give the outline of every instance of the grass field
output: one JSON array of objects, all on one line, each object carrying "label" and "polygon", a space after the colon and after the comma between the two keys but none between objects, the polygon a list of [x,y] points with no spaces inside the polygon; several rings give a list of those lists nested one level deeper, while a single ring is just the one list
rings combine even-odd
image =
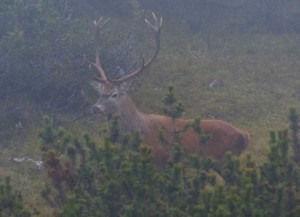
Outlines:
[{"label": "grass field", "polygon": [[[286,34],[276,35],[268,33],[235,35],[214,35],[210,40],[210,46],[208,50],[207,41],[203,35],[190,32],[183,26],[166,22],[162,34],[162,48],[157,60],[154,64],[137,79],[137,90],[130,93],[140,110],[149,113],[159,113],[162,105],[161,100],[166,92],[167,87],[171,85],[175,87],[175,93],[179,100],[185,104],[184,118],[213,118],[225,120],[249,132],[251,136],[251,143],[247,152],[252,154],[252,158],[258,163],[262,162],[265,158],[268,148],[269,131],[284,129],[288,127],[287,119],[289,108],[293,107],[300,112],[300,61],[300,39],[299,35]],[[0,156],[0,176],[11,176],[13,184],[18,190],[22,191],[27,204],[31,207],[44,207],[44,203],[38,195],[44,183],[45,175],[43,171],[38,169],[32,162],[20,163],[13,162],[10,158],[26,156],[36,160],[41,160],[37,136],[37,129],[40,125],[40,120],[32,123],[29,127],[20,132],[16,129],[10,129],[10,138],[4,141],[0,141],[1,145]],[[101,117],[85,119],[68,126],[73,133],[89,132],[98,139],[104,125]],[[220,85],[214,88],[209,86],[215,79]]]}]

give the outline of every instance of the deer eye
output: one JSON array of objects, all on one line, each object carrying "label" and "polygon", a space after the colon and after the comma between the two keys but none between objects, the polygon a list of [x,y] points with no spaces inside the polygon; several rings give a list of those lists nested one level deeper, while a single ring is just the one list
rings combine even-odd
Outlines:
[{"label": "deer eye", "polygon": [[118,93],[114,93],[110,96],[113,98],[116,98],[118,95]]}]

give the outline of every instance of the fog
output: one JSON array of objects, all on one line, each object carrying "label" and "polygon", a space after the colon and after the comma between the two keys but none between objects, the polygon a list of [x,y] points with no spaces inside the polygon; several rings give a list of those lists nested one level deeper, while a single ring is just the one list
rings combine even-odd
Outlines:
[{"label": "fog", "polygon": [[[46,148],[40,150],[41,143],[56,141],[55,148],[66,143],[71,146],[60,148],[57,163],[63,156],[71,160],[55,168],[58,178],[62,173],[74,169],[74,174],[81,170],[78,162],[92,159],[99,160],[101,151],[92,152],[96,145],[86,134],[83,140],[76,140],[85,132],[101,144],[105,140],[109,145],[104,147],[118,163],[129,168],[137,162],[136,154],[130,155],[118,146],[112,148],[108,141],[107,130],[110,126],[106,120],[112,117],[93,110],[102,107],[98,94],[91,85],[101,74],[103,83],[115,82],[115,86],[128,94],[127,109],[132,116],[126,116],[121,108],[121,113],[127,121],[123,126],[135,129],[153,122],[147,114],[166,115],[194,120],[217,120],[234,125],[234,132],[245,132],[242,139],[237,137],[237,143],[248,141],[248,133],[250,143],[238,151],[243,166],[249,166],[245,176],[239,168],[239,162],[233,159],[235,172],[239,174],[238,184],[249,179],[265,177],[264,182],[276,185],[268,193],[271,202],[257,201],[255,195],[251,198],[264,217],[266,207],[269,213],[276,212],[269,204],[276,205],[274,194],[279,198],[283,191],[281,186],[292,186],[285,191],[281,202],[289,205],[277,206],[286,209],[281,216],[290,213],[289,206],[293,206],[296,213],[300,209],[294,201],[299,201],[299,194],[290,197],[290,192],[299,185],[299,167],[291,167],[287,146],[282,147],[276,146],[290,142],[284,130],[294,130],[293,141],[296,141],[298,126],[296,122],[291,125],[289,119],[295,120],[296,114],[300,112],[300,0],[59,0],[0,0],[0,175],[11,176],[15,186],[24,193],[28,207],[40,206],[49,212],[50,208],[40,201],[40,192],[31,190],[45,185],[45,168],[41,167],[43,158],[49,153]],[[288,180],[282,183],[273,182],[272,176],[264,172],[272,167],[280,179],[276,164],[263,164],[268,159],[277,160],[282,167],[289,166],[289,171],[280,170]],[[187,179],[173,182],[184,186],[176,200],[181,201],[180,195],[186,195],[188,204],[191,196],[185,187],[199,183]],[[163,177],[167,185],[174,174],[191,175],[180,165],[169,170],[171,175]],[[90,201],[94,201],[92,187],[86,191],[85,184],[78,184],[79,188],[83,187],[83,192],[91,191],[86,206],[98,210],[98,206],[89,206]],[[166,101],[176,102],[175,97],[179,103],[171,112],[164,107]],[[124,177],[120,169],[109,163],[119,175],[112,178],[117,181]],[[270,130],[273,136],[273,159],[269,152]],[[142,71],[123,82],[116,82],[139,69]],[[291,170],[298,179],[291,185],[288,176]],[[260,195],[260,189],[265,188],[265,183],[257,181],[259,188],[252,190]],[[249,191],[249,182],[243,188],[245,202]],[[99,174],[91,162],[93,172],[87,170],[86,174]],[[136,114],[144,114],[138,116],[141,124],[135,124]],[[131,158],[135,161],[128,163],[118,161]],[[69,137],[60,127],[66,128],[71,133]],[[61,196],[61,204],[50,205],[61,209],[63,200]],[[111,216],[117,216],[121,212],[112,210]],[[245,163],[248,154],[252,154],[252,160]],[[69,176],[70,187],[76,178]],[[137,178],[131,183],[144,184]],[[190,206],[191,212],[202,207]],[[159,181],[155,192],[161,193]],[[99,22],[103,24],[100,29],[94,27]],[[232,134],[227,134],[230,147]],[[126,202],[139,201],[130,197]],[[160,116],[156,120],[171,120]],[[171,210],[166,202],[166,213]],[[273,132],[283,130],[279,136]],[[140,143],[137,134],[134,142]],[[102,183],[101,176],[95,183]],[[108,193],[109,198],[118,194]],[[225,192],[224,197],[225,203],[228,198]],[[112,205],[118,204],[112,198]],[[215,184],[208,183],[209,189]],[[205,183],[211,179],[207,175]],[[135,206],[127,206],[127,211]],[[160,30],[160,17],[163,24]],[[41,131],[44,122],[47,126]],[[130,142],[127,138],[126,149]],[[152,141],[155,134],[149,136]],[[293,112],[289,117],[290,107]],[[120,204],[126,201],[121,198]],[[208,210],[212,207],[209,201]],[[236,207],[244,208],[237,203]],[[108,187],[111,179],[107,179]],[[284,160],[276,159],[283,156]],[[100,172],[111,170],[107,168]]]}]

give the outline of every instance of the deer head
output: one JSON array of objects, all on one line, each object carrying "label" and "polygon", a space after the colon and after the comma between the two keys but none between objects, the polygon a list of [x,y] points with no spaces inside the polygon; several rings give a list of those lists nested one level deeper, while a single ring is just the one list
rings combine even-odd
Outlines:
[{"label": "deer head", "polygon": [[[112,79],[108,78],[101,64],[99,56],[99,45],[96,41],[96,49],[95,62],[90,61],[86,59],[90,64],[92,66],[97,70],[98,74],[94,81],[90,82],[93,87],[99,94],[99,99],[95,105],[96,108],[103,112],[116,113],[121,113],[125,106],[124,103],[131,103],[131,101],[124,90],[122,90],[122,84],[128,80],[138,75],[152,63],[155,59],[159,52],[160,46],[160,32],[162,24],[162,18],[159,19],[153,12],[152,15],[151,22],[150,19],[145,18],[145,22],[149,28],[152,32],[155,40],[155,48],[154,52],[148,60],[143,59],[141,64],[139,68],[130,73],[123,77],[118,79]],[[105,20],[101,17],[98,21],[94,21],[95,29],[96,27],[95,39],[97,39],[100,32],[103,27],[109,20],[107,19]]]}]

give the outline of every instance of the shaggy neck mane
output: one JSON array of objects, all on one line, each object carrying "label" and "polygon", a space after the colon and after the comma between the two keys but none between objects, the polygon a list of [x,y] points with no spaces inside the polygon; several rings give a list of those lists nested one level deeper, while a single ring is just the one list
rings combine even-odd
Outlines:
[{"label": "shaggy neck mane", "polygon": [[119,121],[120,127],[122,131],[131,133],[138,132],[143,133],[146,127],[147,123],[147,115],[138,111],[138,110],[135,105],[131,98],[126,94],[124,94],[120,99],[120,105],[122,106],[119,111],[120,118]]}]

